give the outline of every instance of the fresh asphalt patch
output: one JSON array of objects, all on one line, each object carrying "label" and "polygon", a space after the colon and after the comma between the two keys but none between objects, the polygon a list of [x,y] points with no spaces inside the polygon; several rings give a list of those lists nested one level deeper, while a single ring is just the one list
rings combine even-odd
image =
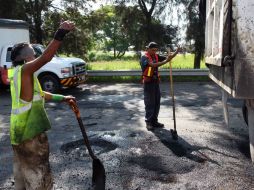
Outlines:
[{"label": "fresh asphalt patch", "polygon": [[[92,148],[105,167],[106,173],[106,189],[115,190],[167,190],[171,189],[188,190],[232,189],[233,190],[254,189],[254,168],[250,158],[248,136],[248,128],[244,122],[241,111],[242,101],[233,99],[228,101],[230,119],[229,128],[224,125],[221,98],[221,90],[213,83],[197,83],[175,83],[176,121],[178,140],[174,140],[170,131],[173,127],[172,105],[168,83],[161,83],[161,90],[162,94],[159,121],[165,124],[165,128],[147,132],[145,125],[144,116],[143,90],[141,84],[86,84],[74,89],[65,89],[62,94],[75,96],[81,113],[81,117],[87,130],[89,140]],[[50,162],[54,179],[55,188],[61,190],[91,190],[92,163],[74,115],[68,105],[49,102],[45,106],[53,128],[48,132],[50,147]],[[0,189],[14,189],[14,182],[12,168],[12,152],[9,139],[9,124],[11,104],[9,91],[0,92]]]}]

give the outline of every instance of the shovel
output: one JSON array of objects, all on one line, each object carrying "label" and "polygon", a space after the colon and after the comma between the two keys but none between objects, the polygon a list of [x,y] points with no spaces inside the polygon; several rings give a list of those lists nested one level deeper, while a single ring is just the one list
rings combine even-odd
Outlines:
[{"label": "shovel", "polygon": [[172,137],[174,140],[178,140],[178,135],[176,129],[176,125],[175,110],[175,106],[174,91],[173,84],[172,69],[172,64],[170,61],[169,65],[170,63],[170,88],[172,100],[173,110],[173,115],[174,125],[174,129],[170,129],[172,136]]},{"label": "shovel", "polygon": [[102,163],[94,154],[91,148],[83,123],[81,119],[80,112],[76,103],[74,100],[70,100],[69,103],[72,109],[75,114],[79,124],[84,140],[86,146],[88,150],[90,156],[93,160],[93,170],[92,181],[92,185],[94,190],[105,190],[105,182],[106,180],[105,169]]}]

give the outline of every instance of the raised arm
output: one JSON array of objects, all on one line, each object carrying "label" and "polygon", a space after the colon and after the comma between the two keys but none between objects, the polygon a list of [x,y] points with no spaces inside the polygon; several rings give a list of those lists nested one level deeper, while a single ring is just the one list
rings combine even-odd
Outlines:
[{"label": "raised arm", "polygon": [[159,67],[167,63],[173,59],[178,53],[181,49],[179,46],[177,49],[173,54],[169,51],[168,50],[168,55],[166,59],[160,62],[153,64],[155,63],[149,63],[151,62],[147,63],[152,67]]},{"label": "raised arm", "polygon": [[34,78],[34,72],[35,72],[51,60],[60,46],[61,42],[66,34],[70,31],[74,29],[75,27],[74,23],[70,21],[66,21],[62,22],[59,28],[55,34],[54,39],[51,41],[42,55],[35,59],[34,52],[31,46],[31,45],[24,50],[24,59],[25,63],[22,68],[21,81],[21,89],[20,98],[23,100],[28,101],[28,102],[32,100],[33,96],[33,85],[34,81],[33,76]]},{"label": "raised arm", "polygon": [[75,28],[75,26],[73,22],[69,21],[64,21],[60,26],[56,33],[55,34],[54,38],[49,44],[41,56],[40,56],[36,59],[30,61],[29,59],[28,63],[23,66],[23,74],[27,75],[31,75],[51,60],[56,53],[61,44],[62,41],[64,37],[67,33]]}]

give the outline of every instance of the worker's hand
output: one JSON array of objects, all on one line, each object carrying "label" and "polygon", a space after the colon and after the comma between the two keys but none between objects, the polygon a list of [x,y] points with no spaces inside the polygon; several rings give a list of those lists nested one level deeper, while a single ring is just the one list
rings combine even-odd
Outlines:
[{"label": "worker's hand", "polygon": [[63,41],[64,38],[66,34],[68,34],[70,31],[75,29],[75,23],[71,21],[67,20],[68,21],[63,21],[63,22],[61,21],[60,27],[59,27],[54,36],[54,39],[58,41]]},{"label": "worker's hand", "polygon": [[182,48],[178,45],[176,51],[172,53],[169,48],[168,51],[168,55],[166,61],[167,62],[171,61],[181,50],[182,52]]},{"label": "worker's hand", "polygon": [[182,47],[179,45],[178,44],[176,51],[175,52],[177,53],[182,51]]},{"label": "worker's hand", "polygon": [[69,31],[76,29],[75,28],[75,23],[71,21],[67,20],[62,22],[61,23],[59,29],[63,29]]},{"label": "worker's hand", "polygon": [[63,101],[69,103],[70,103],[71,100],[75,102],[76,102],[75,96],[74,98],[72,95],[67,95],[69,96],[64,96],[64,97]]}]

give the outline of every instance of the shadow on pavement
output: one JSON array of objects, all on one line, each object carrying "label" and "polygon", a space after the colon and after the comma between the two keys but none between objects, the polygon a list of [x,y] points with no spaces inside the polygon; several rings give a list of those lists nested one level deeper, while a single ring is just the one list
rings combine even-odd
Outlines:
[{"label": "shadow on pavement", "polygon": [[178,140],[173,140],[172,135],[170,131],[165,129],[156,129],[152,131],[166,147],[170,149],[176,156],[181,157],[185,157],[193,161],[200,163],[206,162],[207,161],[215,164],[220,166],[220,165],[217,161],[213,160],[210,158],[205,154],[200,151],[201,150],[207,150],[229,157],[236,158],[236,157],[229,155],[226,154],[210,148],[206,146],[197,146],[189,144],[189,143],[179,136],[178,135]]}]

